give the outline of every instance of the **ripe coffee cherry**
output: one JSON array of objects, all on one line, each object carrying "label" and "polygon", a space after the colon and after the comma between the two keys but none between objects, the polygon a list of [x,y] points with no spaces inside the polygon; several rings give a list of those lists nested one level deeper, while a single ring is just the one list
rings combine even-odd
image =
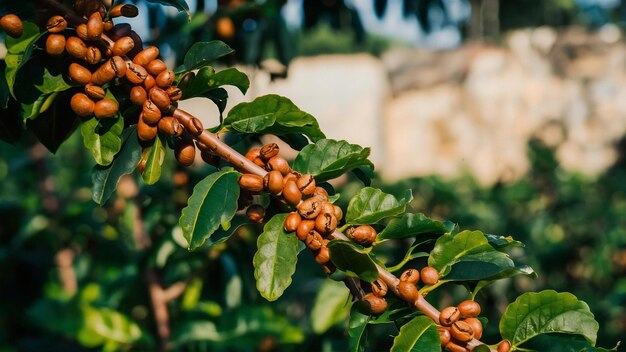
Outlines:
[{"label": "ripe coffee cherry", "polygon": [[269,171],[264,177],[264,189],[274,195],[279,195],[282,191],[283,181],[283,177],[281,173],[277,171]]},{"label": "ripe coffee cherry", "polygon": [[94,114],[98,119],[114,117],[117,114],[119,107],[117,102],[113,100],[104,98],[95,103],[94,110]]},{"label": "ripe coffee cherry", "polygon": [[178,121],[173,117],[170,116],[161,118],[158,122],[158,127],[159,131],[171,136],[178,136],[182,134],[182,127]]},{"label": "ripe coffee cherry", "polygon": [[439,275],[438,271],[434,268],[429,266],[425,266],[427,267],[422,268],[421,273],[420,271],[422,282],[426,285],[435,285],[439,280]]},{"label": "ripe coffee cherry", "polygon": [[107,19],[109,20],[105,20],[103,26],[104,32],[108,32],[112,30],[114,26],[114,25],[111,19]]},{"label": "ripe coffee cherry", "polygon": [[125,55],[132,50],[135,44],[133,40],[130,36],[126,36],[119,39],[114,43],[113,48],[113,54],[116,55],[121,56]]},{"label": "ripe coffee cherry", "polygon": [[319,250],[314,259],[317,264],[322,265],[329,263],[330,259],[329,249],[324,244]]},{"label": "ripe coffee cherry", "polygon": [[205,150],[200,150],[200,155],[203,161],[206,163],[215,167],[218,167],[221,159],[219,156],[209,151]]},{"label": "ripe coffee cherry", "polygon": [[20,18],[13,14],[8,14],[1,17],[0,20],[0,27],[10,36],[14,38],[20,37],[23,33],[23,24]]},{"label": "ripe coffee cherry", "polygon": [[246,215],[250,221],[261,224],[264,220],[265,213],[265,209],[261,206],[256,204],[248,207],[247,212],[246,210]]},{"label": "ripe coffee cherry", "polygon": [[466,300],[458,304],[458,308],[460,315],[460,319],[476,317],[480,314],[481,310],[481,309],[480,305],[476,302],[471,300]]},{"label": "ripe coffee cherry", "polygon": [[263,181],[262,177],[254,174],[242,174],[239,178],[238,182],[241,188],[250,192],[255,193],[260,193],[263,189]]},{"label": "ripe coffee cherry", "polygon": [[437,326],[437,328],[440,338],[440,342],[441,346],[443,346],[447,345],[450,341],[451,339],[451,335],[449,329],[441,326]]},{"label": "ripe coffee cherry", "polygon": [[128,69],[127,70],[127,65],[123,58],[119,56],[113,56],[109,61],[112,68],[115,72],[117,78],[121,78],[124,77]]},{"label": "ripe coffee cherry", "polygon": [[[169,97],[167,93],[162,89],[157,87],[153,87],[149,92],[149,97],[152,102],[162,111],[169,109],[171,102]],[[196,134],[192,133],[192,135],[198,135]],[[202,130],[202,128],[199,129]]]},{"label": "ripe coffee cherry", "polygon": [[[315,221],[316,225],[315,227],[318,232],[323,235],[329,235],[336,229],[337,225],[337,220],[333,213],[327,213],[321,212],[317,217]],[[308,198],[311,199],[313,198]]]},{"label": "ripe coffee cherry", "polygon": [[320,234],[314,230],[309,232],[305,240],[305,245],[311,250],[315,251],[320,249],[323,245],[323,239]]},{"label": "ripe coffee cherry", "polygon": [[321,201],[322,206],[321,213],[325,213],[334,214],[334,207],[332,203],[325,201]]},{"label": "ripe coffee cherry", "polygon": [[182,92],[178,87],[174,86],[170,86],[170,87],[166,89],[166,93],[167,93],[171,101],[171,102],[175,102],[181,99],[182,97]]},{"label": "ripe coffee cherry", "polygon": [[288,174],[291,170],[289,165],[287,161],[282,157],[278,155],[271,158],[267,161],[266,168],[267,171],[275,170],[279,171],[284,175]]},{"label": "ripe coffee cherry", "polygon": [[147,71],[142,67],[133,63],[129,63],[126,70],[125,75],[127,80],[131,83],[137,85],[142,84],[146,79],[148,75]]},{"label": "ripe coffee cherry", "polygon": [[313,231],[314,231],[315,222],[312,220],[301,220],[296,230],[296,236],[299,240],[304,241],[306,240],[309,234]]},{"label": "ripe coffee cherry", "polygon": [[146,78],[142,84],[142,85],[147,92],[148,92],[153,88],[156,86],[156,81],[154,77],[152,75],[148,74],[147,74]]},{"label": "ripe coffee cherry", "polygon": [[450,330],[451,335],[453,339],[457,340],[457,341],[466,343],[470,341],[474,338],[474,333],[470,325],[463,321],[456,321],[451,325]]},{"label": "ripe coffee cherry", "polygon": [[143,106],[143,110],[142,111],[144,115],[144,120],[147,124],[151,125],[155,125],[158,123],[162,116],[161,112],[154,103],[150,100],[146,100]]},{"label": "ripe coffee cherry", "polygon": [[252,148],[247,152],[245,156],[249,161],[253,161],[260,156],[260,149],[258,148]]},{"label": "ripe coffee cherry", "polygon": [[398,292],[398,296],[405,301],[412,304],[419,298],[419,293],[415,285],[413,283],[402,281],[397,285]]},{"label": "ripe coffee cherry", "polygon": [[305,174],[303,175],[297,179],[296,183],[303,195],[312,195],[316,187],[315,182],[315,180],[313,176],[309,174]]},{"label": "ripe coffee cherry", "polygon": [[419,281],[420,277],[420,276],[419,272],[415,269],[406,269],[401,275],[400,280],[403,281],[409,282],[413,284],[415,284]]},{"label": "ripe coffee cherry", "polygon": [[116,76],[119,77],[120,73],[126,72],[126,67],[122,60],[120,56],[115,56],[110,59],[99,67],[93,74],[91,78],[93,84],[96,85],[101,86],[113,80]]},{"label": "ripe coffee cherry", "polygon": [[[288,181],[292,180],[292,181],[296,182],[298,177],[296,173],[295,172],[291,172],[286,175],[283,175],[283,185],[285,185]],[[260,161],[260,158],[259,159]]]},{"label": "ripe coffee cherry", "polygon": [[71,80],[81,85],[85,85],[91,81],[92,75],[88,69],[77,63],[71,63],[69,67],[69,75]]},{"label": "ripe coffee cherry", "polygon": [[187,132],[193,136],[199,136],[204,130],[203,126],[200,120],[195,117],[191,119],[191,123],[190,124],[187,128]]},{"label": "ripe coffee cherry", "polygon": [[175,157],[178,162],[182,166],[187,167],[193,164],[195,158],[196,150],[194,144],[184,141],[186,142],[180,142],[175,145]]},{"label": "ripe coffee cherry", "polygon": [[333,205],[334,210],[334,214],[337,219],[338,223],[343,217],[343,211],[339,206]]},{"label": "ripe coffee cherry", "polygon": [[133,63],[134,63],[141,66],[145,66],[147,65],[158,57],[159,53],[159,51],[157,47],[153,46],[149,46],[138,53],[137,54],[133,59]]},{"label": "ripe coffee cherry", "polygon": [[385,312],[388,306],[386,300],[371,293],[367,293],[362,299],[359,303],[359,310],[365,314],[372,315],[379,315]]},{"label": "ripe coffee cherry", "polygon": [[318,199],[314,198],[309,198],[300,203],[297,207],[298,211],[303,218],[308,219],[314,219],[320,214],[321,210],[321,203]]},{"label": "ripe coffee cherry", "polygon": [[111,8],[109,12],[109,17],[114,18],[123,16],[124,17],[133,18],[131,17],[136,17],[138,14],[138,9],[136,6],[129,4],[120,4]]},{"label": "ripe coffee cherry", "polygon": [[157,76],[164,71],[168,69],[166,65],[163,61],[159,59],[155,59],[147,64],[145,67],[149,74],[153,76]]},{"label": "ripe coffee cherry", "polygon": [[458,344],[453,341],[450,341],[445,345],[445,349],[449,352],[468,352],[468,350],[466,347],[458,345]]},{"label": "ripe coffee cherry", "polygon": [[300,215],[296,212],[291,212],[287,217],[284,224],[284,228],[286,232],[292,232],[296,231],[302,220]]},{"label": "ripe coffee cherry", "polygon": [[46,27],[47,31],[51,33],[59,33],[66,29],[67,25],[67,21],[61,16],[56,15],[49,18],[47,22]]},{"label": "ripe coffee cherry", "polygon": [[46,54],[53,56],[58,56],[63,54],[65,50],[66,40],[64,35],[58,34],[50,34],[46,41]]},{"label": "ripe coffee cherry", "polygon": [[87,51],[85,56],[84,59],[88,64],[94,65],[98,63],[102,60],[102,55],[100,51],[97,47],[93,46],[87,48]]},{"label": "ripe coffee cherry", "polygon": [[142,112],[139,117],[137,128],[138,136],[139,140],[146,142],[151,141],[155,139],[158,133],[158,129],[156,125],[150,125],[145,122],[143,116]]},{"label": "ripe coffee cherry", "polygon": [[165,70],[157,75],[156,78],[156,85],[162,89],[166,89],[170,87],[173,83],[175,78],[175,73],[171,70]]},{"label": "ripe coffee cherry", "polygon": [[106,93],[103,88],[93,85],[89,84],[85,86],[85,94],[95,101],[102,99],[105,97]]},{"label": "ripe coffee cherry", "polygon": [[464,319],[464,322],[468,324],[471,327],[474,334],[474,338],[479,339],[482,337],[483,328],[482,324],[479,319],[475,318],[466,318],[468,319]]},{"label": "ripe coffee cherry", "polygon": [[511,343],[507,340],[506,339],[501,342],[500,343],[497,348],[497,352],[509,352],[511,348]]},{"label": "ripe coffee cherry", "polygon": [[82,93],[77,93],[72,96],[70,103],[71,108],[78,116],[83,117],[88,117],[93,115],[95,104],[88,96]]},{"label": "ripe coffee cherry", "polygon": [[266,161],[275,156],[278,155],[279,151],[279,146],[275,143],[271,143],[263,146],[260,150],[260,157],[265,161]]},{"label": "ripe coffee cherry", "polygon": [[99,12],[93,12],[89,17],[87,24],[87,37],[86,35],[87,40],[99,40],[104,30],[104,26],[102,16]]},{"label": "ripe coffee cherry", "polygon": [[313,192],[313,196],[314,196],[322,200],[323,201],[328,201],[328,193],[324,188],[320,187],[315,187],[314,191]]},{"label": "ripe coffee cherry", "polygon": [[85,57],[87,53],[87,47],[83,40],[79,38],[74,36],[69,36],[66,41],[65,46],[66,51],[73,57],[76,58],[81,59]]},{"label": "ripe coffee cherry", "polygon": [[370,246],[375,240],[377,235],[376,230],[372,227],[368,225],[362,225],[355,228],[351,228],[348,232],[348,235],[351,236],[354,241],[363,246]]},{"label": "ripe coffee cherry", "polygon": [[132,103],[140,106],[145,104],[147,100],[147,93],[143,87],[139,86],[133,86],[131,89],[130,94],[129,96]]},{"label": "ripe coffee cherry", "polygon": [[440,324],[447,327],[451,326],[452,324],[459,320],[460,316],[460,313],[457,307],[450,306],[445,308],[440,312],[439,320]]},{"label": "ripe coffee cherry", "polygon": [[371,285],[371,290],[373,294],[379,297],[383,297],[387,294],[388,288],[386,284],[382,279],[378,278],[378,279],[374,281]]},{"label": "ripe coffee cherry", "polygon": [[297,186],[295,181],[291,180],[286,183],[284,187],[283,186],[282,194],[287,203],[293,206],[297,206],[300,202],[302,198],[302,195]]}]

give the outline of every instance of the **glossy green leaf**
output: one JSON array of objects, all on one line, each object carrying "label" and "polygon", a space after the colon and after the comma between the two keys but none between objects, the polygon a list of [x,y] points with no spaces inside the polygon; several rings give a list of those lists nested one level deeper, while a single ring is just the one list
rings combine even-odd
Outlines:
[{"label": "glossy green leaf", "polygon": [[100,165],[106,166],[112,162],[114,157],[119,151],[122,145],[122,134],[124,126],[124,119],[118,116],[113,118],[99,119],[92,117],[82,122],[81,127],[81,131],[83,138],[83,142],[86,148],[90,150],[96,162]]},{"label": "glossy green leaf", "polygon": [[318,123],[314,117],[307,113],[301,110],[287,98],[276,95],[266,95],[257,98],[253,101],[248,103],[241,103],[232,108],[224,121],[225,127],[241,133],[266,133],[278,135],[300,133],[305,135],[315,142],[325,137],[319,128]]},{"label": "glossy green leaf", "polygon": [[348,316],[350,311],[349,304],[349,300],[350,292],[343,283],[331,280],[324,280],[322,285],[317,294],[311,313],[311,321],[314,333],[322,334],[334,325],[342,321]]},{"label": "glossy green leaf", "polygon": [[21,37],[17,38],[13,38],[9,36],[5,36],[5,44],[7,48],[7,53],[5,57],[5,61],[7,66],[5,71],[8,87],[12,95],[14,95],[13,87],[14,87],[16,75],[20,67],[29,59],[33,49],[33,44],[44,34],[40,34],[38,26],[36,24],[29,22],[24,22],[24,31]]},{"label": "glossy green leaf", "polygon": [[160,179],[161,173],[161,169],[166,156],[167,148],[166,142],[164,137],[160,134],[155,138],[152,145],[144,151],[147,158],[147,160],[144,171],[142,177],[145,183],[149,185],[156,183]]},{"label": "glossy green leaf", "polygon": [[466,255],[460,258],[452,267],[449,273],[444,277],[448,281],[476,281],[490,279],[499,279],[516,276],[521,274],[533,277],[536,276],[532,268],[525,266],[517,266],[509,256],[505,253],[493,250],[474,254]]},{"label": "glossy green leaf", "polygon": [[440,352],[441,350],[439,334],[435,323],[429,318],[425,316],[417,316],[400,328],[399,334],[395,337],[391,352]]},{"label": "glossy green leaf", "polygon": [[328,245],[331,260],[336,267],[341,270],[359,277],[361,279],[368,282],[374,282],[378,277],[377,267],[375,263],[364,250],[358,247],[354,244],[346,241],[331,241]]},{"label": "glossy green leaf", "polygon": [[239,176],[238,172],[231,169],[225,169],[209,175],[204,179],[196,184],[186,206],[182,211],[179,224],[183,231],[183,235],[188,242],[188,249],[193,250],[201,247],[222,224],[232,219],[237,209],[237,200],[239,196],[239,186],[237,182]]},{"label": "glossy green leaf", "polygon": [[443,277],[448,273],[452,266],[456,263],[464,256],[484,252],[494,251],[493,247],[491,247],[482,232],[478,231],[463,231],[455,235],[449,234],[441,236],[437,241],[432,251],[428,260],[428,264],[438,270]]},{"label": "glossy green leaf", "polygon": [[230,68],[217,72],[211,67],[204,67],[201,68],[183,91],[183,99],[187,99],[195,97],[209,97],[209,93],[221,86],[230,85],[237,87],[244,95],[246,93],[250,83],[247,75],[234,68]]},{"label": "glossy green leaf", "polygon": [[524,247],[523,243],[514,239],[510,236],[502,236],[490,234],[484,234],[490,244],[496,249],[500,250],[511,247]]},{"label": "glossy green leaf", "polygon": [[563,334],[552,333],[548,334],[539,335],[525,343],[523,345],[524,350],[530,350],[539,352],[545,350],[549,345],[550,352],[608,352],[617,350],[615,349],[608,349],[595,347],[588,342],[583,336],[579,335]]},{"label": "glossy green leaf", "polygon": [[577,299],[572,293],[558,293],[552,290],[548,290],[536,293],[524,293],[508,306],[501,318],[500,325],[500,332],[503,338],[510,340],[514,346],[518,346],[541,334],[552,333],[560,333],[578,335],[582,336],[593,345],[595,345],[599,325],[595,320],[586,303]]},{"label": "glossy green leaf", "polygon": [[348,327],[349,343],[349,352],[363,352],[366,350],[367,342],[367,328],[368,322],[371,320],[371,316],[360,313],[357,309],[353,306],[350,313],[349,328]]},{"label": "glossy green leaf", "polygon": [[367,159],[371,150],[342,140],[322,139],[314,143],[304,147],[294,160],[292,168],[302,173],[315,175],[316,181],[321,181],[335,178],[359,166],[366,166],[373,169],[374,165]]},{"label": "glossy green leaf", "polygon": [[108,200],[115,190],[120,179],[124,175],[129,174],[134,171],[141,158],[141,151],[137,135],[137,126],[131,126],[123,131],[121,151],[116,155],[112,162],[107,166],[95,165],[92,171],[92,180],[93,184],[92,197],[97,204],[102,205]]},{"label": "glossy green leaf", "polygon": [[79,333],[79,340],[91,339],[93,335],[101,336],[106,341],[112,341],[117,343],[128,344],[132,343],[138,340],[142,337],[142,332],[139,326],[128,317],[121,313],[107,308],[97,308],[85,307],[83,311],[84,317],[86,324]]},{"label": "glossy green leaf", "polygon": [[362,224],[371,224],[376,223],[384,218],[396,216],[403,214],[406,210],[406,206],[412,199],[411,190],[407,191],[405,198],[399,201],[392,195],[385,193],[379,189],[370,187],[363,188],[350,200],[345,218],[347,223],[355,225]]},{"label": "glossy green leaf", "polygon": [[157,3],[162,5],[174,7],[180,11],[184,11],[185,12],[189,15],[189,7],[185,0],[145,0],[153,3]]},{"label": "glossy green leaf", "polygon": [[196,42],[187,52],[182,63],[184,64],[174,69],[177,74],[194,70],[210,64],[224,56],[234,53],[234,50],[224,43],[220,41],[214,40],[215,41],[203,42]]},{"label": "glossy green leaf", "polygon": [[279,298],[292,282],[292,276],[295,272],[298,252],[298,240],[293,233],[287,233],[284,229],[284,221],[288,214],[277,214],[264,226],[263,233],[257,238],[257,251],[253,258],[254,272],[254,276],[256,280],[256,286],[261,295],[269,301],[274,301]]},{"label": "glossy green leaf", "polygon": [[420,213],[414,214],[408,213],[399,218],[392,219],[383,230],[377,235],[377,241],[380,241],[392,239],[400,239],[416,237],[425,234],[443,234],[449,231],[449,229],[454,225],[448,222],[443,222],[431,219]]},{"label": "glossy green leaf", "polygon": [[74,113],[71,111],[70,104],[71,95],[66,92],[62,92],[57,98],[57,103],[52,105],[52,108],[45,111],[36,119],[26,121],[26,125],[37,137],[40,142],[44,145],[54,154],[59,147],[71,134],[79,122]]}]

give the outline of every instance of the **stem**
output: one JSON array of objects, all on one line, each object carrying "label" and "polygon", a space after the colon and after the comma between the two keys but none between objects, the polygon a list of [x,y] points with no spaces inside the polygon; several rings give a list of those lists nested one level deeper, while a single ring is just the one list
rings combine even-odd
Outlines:
[{"label": "stem", "polygon": [[160,351],[167,351],[169,348],[171,331],[169,321],[169,313],[167,307],[167,298],[164,290],[159,278],[159,276],[155,269],[149,269],[146,274],[147,282],[153,310],[154,318],[157,325],[157,331],[159,338],[159,346]]}]

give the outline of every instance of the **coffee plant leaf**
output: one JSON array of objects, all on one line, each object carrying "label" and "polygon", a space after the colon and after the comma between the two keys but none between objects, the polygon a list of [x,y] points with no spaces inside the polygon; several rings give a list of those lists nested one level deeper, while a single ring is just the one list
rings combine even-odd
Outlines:
[{"label": "coffee plant leaf", "polygon": [[475,281],[501,279],[511,277],[518,275],[524,275],[535,278],[536,274],[530,267],[523,265],[518,266],[514,262],[506,253],[493,250],[489,251],[466,255],[462,256],[451,268],[450,272],[445,277],[445,281]]},{"label": "coffee plant leaf", "polygon": [[321,139],[314,143],[305,146],[295,158],[292,168],[304,174],[311,174],[315,177],[316,181],[322,181],[335,178],[359,166],[366,166],[373,169],[374,165],[367,159],[370,153],[370,148],[364,148],[358,145],[349,143],[343,140]]},{"label": "coffee plant leaf", "polygon": [[551,333],[549,334],[545,334],[539,335],[525,343],[524,343],[522,348],[525,350],[538,351],[542,351],[546,349],[546,346],[550,346],[550,352],[605,352],[616,351],[617,348],[610,349],[595,347],[588,342],[583,336],[578,335]]},{"label": "coffee plant leaf", "polygon": [[582,336],[593,346],[596,341],[599,326],[586,303],[577,299],[573,294],[566,292],[559,293],[551,289],[537,293],[531,292],[522,294],[512,303],[506,309],[500,321],[499,329],[503,338],[510,340],[513,346],[518,346],[542,334],[557,333]]},{"label": "coffee plant leaf", "polygon": [[189,9],[189,7],[185,0],[145,0],[152,3],[162,4],[160,5],[162,5],[174,7],[180,11],[186,13],[188,17],[190,16]]},{"label": "coffee plant leaf", "polygon": [[386,226],[383,231],[378,234],[377,239],[378,242],[386,240],[395,239],[413,238],[421,235],[432,234],[440,234],[442,235],[449,231],[453,224],[449,222],[444,222],[431,219],[421,213],[407,213],[402,215],[402,217],[392,219]]},{"label": "coffee plant leaf", "polygon": [[167,144],[164,137],[159,133],[150,147],[145,149],[142,158],[147,159],[142,177],[145,183],[149,185],[156,183],[160,179],[162,166],[167,152]]},{"label": "coffee plant leaf", "polygon": [[10,92],[14,97],[14,86],[17,73],[21,66],[25,64],[31,56],[34,49],[34,43],[38,41],[44,34],[39,32],[39,28],[36,24],[29,22],[25,22],[23,34],[18,38],[13,38],[9,36],[5,36],[5,45],[7,49],[7,53],[4,59],[7,65],[5,73],[8,86]]},{"label": "coffee plant leaf", "polygon": [[51,108],[40,114],[37,119],[26,121],[26,126],[36,135],[38,139],[50,152],[55,153],[59,147],[71,134],[78,125],[79,121],[71,110],[70,105],[71,94],[67,91],[59,94],[56,98],[56,103],[51,106]]},{"label": "coffee plant leaf", "polygon": [[226,107],[228,96],[228,92],[223,88],[216,88],[207,92],[206,97],[212,101],[217,107],[219,111],[221,117]]},{"label": "coffee plant leaf", "polygon": [[177,74],[180,74],[204,67],[214,62],[218,59],[227,55],[234,53],[234,50],[224,43],[216,40],[215,41],[203,42],[198,42],[192,45],[185,55],[182,65],[178,67],[173,71]]},{"label": "coffee plant leaf", "polygon": [[93,184],[92,193],[92,197],[95,202],[100,205],[104,205],[116,189],[119,181],[122,176],[133,172],[136,168],[141,158],[141,151],[136,132],[137,127],[134,125],[123,130],[122,139],[122,143],[120,151],[109,165],[105,166],[99,165],[94,166],[92,173],[92,180]]},{"label": "coffee plant leaf", "polygon": [[334,240],[334,241],[329,242],[328,246],[331,260],[336,267],[341,270],[358,277],[363,280],[369,282],[375,281],[378,277],[378,271],[375,263],[370,257],[366,251],[359,246],[350,242]]},{"label": "coffee plant leaf", "polygon": [[104,166],[109,165],[113,160],[116,154],[120,151],[122,144],[122,133],[124,129],[124,119],[118,114],[116,117],[99,119],[94,116],[82,122],[81,127],[81,131],[83,138],[83,142],[86,148],[90,150],[97,164]]},{"label": "coffee plant leaf", "polygon": [[501,250],[511,247],[524,247],[524,244],[520,241],[516,240],[511,236],[505,236],[489,234],[484,234],[490,244],[496,249]]},{"label": "coffee plant leaf", "polygon": [[349,202],[346,215],[346,223],[353,225],[370,224],[376,223],[383,219],[390,217],[398,216],[404,213],[407,205],[412,199],[412,195],[409,189],[404,198],[398,201],[393,195],[386,193],[379,189],[370,187],[365,187],[360,190]]},{"label": "coffee plant leaf", "polygon": [[[139,341],[143,335],[142,331],[138,324],[125,315],[117,311],[107,308],[96,308],[89,306],[83,308],[83,318],[86,323],[77,336],[80,342],[86,342],[94,337],[99,337],[109,346],[111,342],[119,344],[130,344]],[[93,346],[94,341],[90,341]]]},{"label": "coffee plant leaf", "polygon": [[316,296],[314,304],[311,313],[311,323],[313,330],[316,334],[323,334],[334,325],[344,320],[349,315],[350,309],[349,301],[350,293],[343,283],[331,280],[324,280]]},{"label": "coffee plant leaf", "polygon": [[6,77],[6,73],[5,73],[7,65],[5,60],[0,60],[0,109],[6,109],[8,106],[9,100],[11,96],[8,85]]},{"label": "coffee plant leaf", "polygon": [[240,90],[242,94],[246,93],[250,83],[247,75],[234,68],[230,68],[217,72],[211,67],[202,67],[197,73],[193,79],[189,83],[183,91],[183,95],[182,99],[187,99],[195,97],[209,97],[210,99],[209,93],[223,85],[229,85],[234,86]]},{"label": "coffee plant leaf", "polygon": [[428,260],[428,265],[433,267],[439,271],[442,277],[448,274],[452,266],[461,260],[465,256],[478,253],[495,251],[481,231],[470,231],[466,230],[455,235],[447,234],[442,236],[437,240]]},{"label": "coffee plant leaf", "polygon": [[473,352],[491,352],[491,350],[488,345],[483,345],[485,344],[481,345],[480,345],[473,349]]},{"label": "coffee plant leaf", "polygon": [[202,246],[222,224],[231,220],[237,211],[237,200],[239,196],[239,186],[237,182],[239,176],[238,172],[231,169],[225,169],[211,174],[201,181],[196,184],[185,208],[182,210],[179,224],[183,232],[183,235],[188,242],[188,250],[193,250]]},{"label": "coffee plant leaf", "polygon": [[367,329],[368,323],[371,319],[371,316],[360,313],[354,304],[350,312],[349,327],[348,325],[349,344],[349,352],[365,352],[367,345]]},{"label": "coffee plant leaf", "polygon": [[440,352],[441,350],[439,333],[433,320],[425,316],[417,316],[401,327],[398,335],[394,338],[394,342],[390,352]]},{"label": "coffee plant leaf", "polygon": [[231,130],[242,133],[252,133],[280,135],[298,133],[305,135],[315,142],[326,136],[321,132],[317,120],[311,115],[299,109],[295,104],[285,97],[271,94],[259,97],[251,102],[241,103],[232,108],[224,121],[225,127]]},{"label": "coffee plant leaf", "polygon": [[277,214],[268,221],[264,227],[263,231],[257,240],[257,251],[253,257],[254,273],[257,289],[262,296],[269,301],[274,301],[279,298],[290,285],[292,281],[292,276],[296,271],[297,256],[299,252],[299,242],[295,235],[284,230],[284,222],[288,214]]},{"label": "coffee plant leaf", "polygon": [[303,135],[298,133],[295,133],[291,134],[284,134],[278,137],[282,140],[289,145],[292,149],[300,151],[301,150],[306,146],[309,145],[309,140]]},{"label": "coffee plant leaf", "polygon": [[366,186],[371,186],[371,181],[374,177],[375,175],[373,169],[373,168],[366,166],[355,167],[351,172],[352,174]]}]

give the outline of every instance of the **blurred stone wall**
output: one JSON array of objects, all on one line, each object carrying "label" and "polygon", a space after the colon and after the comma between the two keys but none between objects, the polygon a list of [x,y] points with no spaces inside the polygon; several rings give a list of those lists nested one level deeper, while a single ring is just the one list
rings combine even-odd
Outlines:
[{"label": "blurred stone wall", "polygon": [[[394,49],[379,59],[366,55],[323,56],[297,59],[290,65],[287,79],[271,81],[264,71],[251,72],[252,87],[245,98],[232,89],[230,106],[262,94],[275,93],[287,96],[303,109],[317,117],[328,137],[372,147],[372,158],[384,179],[391,181],[413,176],[440,175],[451,178],[470,173],[484,186],[500,181],[506,182],[522,177],[528,169],[527,142],[535,137],[554,147],[563,168],[596,176],[614,163],[617,157],[615,145],[626,133],[626,48],[618,29],[609,27],[593,34],[575,27],[559,32],[547,27],[510,33],[499,47],[471,43],[453,51],[433,52],[414,49]],[[185,106],[199,115],[215,117],[217,113],[207,114],[208,105],[195,100]]]}]

